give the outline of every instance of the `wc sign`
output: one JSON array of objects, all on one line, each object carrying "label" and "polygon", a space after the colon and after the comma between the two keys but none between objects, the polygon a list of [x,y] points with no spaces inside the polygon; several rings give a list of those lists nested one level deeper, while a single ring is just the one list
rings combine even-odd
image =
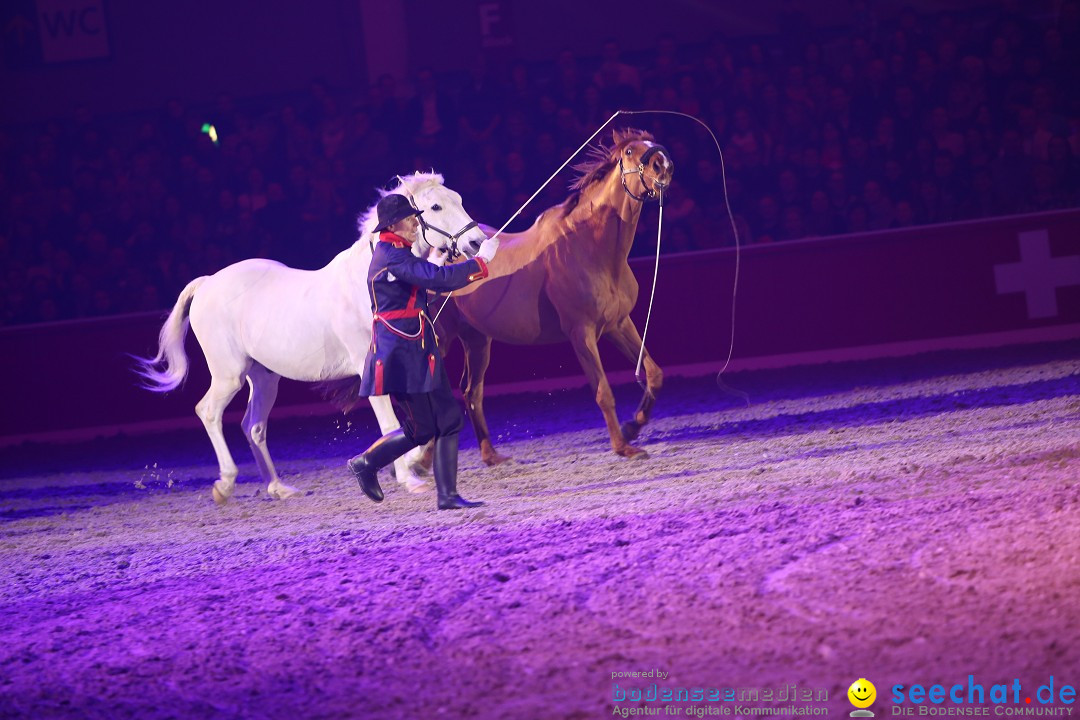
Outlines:
[{"label": "wc sign", "polygon": [[54,63],[108,57],[110,52],[105,12],[105,0],[35,0],[37,34],[40,41],[42,60],[46,63]]}]

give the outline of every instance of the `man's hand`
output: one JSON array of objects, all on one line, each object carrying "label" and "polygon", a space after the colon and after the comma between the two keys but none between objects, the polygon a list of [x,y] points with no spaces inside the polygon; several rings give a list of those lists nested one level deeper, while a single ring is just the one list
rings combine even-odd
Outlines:
[{"label": "man's hand", "polygon": [[498,249],[500,242],[498,238],[487,238],[481,245],[475,256],[480,257],[486,262],[490,262],[494,257]]}]

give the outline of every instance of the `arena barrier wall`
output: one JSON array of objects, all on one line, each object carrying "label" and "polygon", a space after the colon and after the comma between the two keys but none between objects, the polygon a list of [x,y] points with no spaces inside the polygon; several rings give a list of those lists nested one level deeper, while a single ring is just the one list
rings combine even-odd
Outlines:
[{"label": "arena barrier wall", "polygon": [[[1080,209],[747,247],[742,249],[736,313],[733,369],[917,352],[937,348],[1043,340],[1080,338]],[[184,420],[197,425],[193,409],[210,381],[197,343],[190,334],[187,344],[192,370],[185,386],[164,397],[138,389],[129,354],[154,355],[163,312],[0,329],[0,353],[8,370],[0,376],[5,411],[0,416],[0,436],[6,444],[28,438],[70,437],[104,429],[140,430]],[[729,248],[662,257],[647,345],[661,366],[703,373],[719,371],[728,355],[736,253]],[[583,375],[568,344],[529,347],[494,344],[487,380],[488,391],[582,385]],[[307,384],[283,382],[277,406],[312,412],[334,412]],[[633,316],[640,330],[643,326],[654,261],[646,256],[630,263],[642,289]],[[615,379],[626,381],[632,374],[633,362],[603,347],[604,365]],[[453,383],[460,376],[461,350],[455,347],[447,364]],[[230,409],[241,408],[248,394],[240,392]]]}]

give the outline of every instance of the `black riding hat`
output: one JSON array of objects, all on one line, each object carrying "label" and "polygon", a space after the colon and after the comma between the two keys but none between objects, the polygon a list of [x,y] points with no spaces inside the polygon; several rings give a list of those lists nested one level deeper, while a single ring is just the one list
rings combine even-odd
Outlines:
[{"label": "black riding hat", "polygon": [[377,203],[377,217],[378,225],[375,229],[376,233],[385,230],[391,225],[413,215],[419,215],[423,212],[413,207],[408,199],[403,195],[394,193],[385,196]]}]

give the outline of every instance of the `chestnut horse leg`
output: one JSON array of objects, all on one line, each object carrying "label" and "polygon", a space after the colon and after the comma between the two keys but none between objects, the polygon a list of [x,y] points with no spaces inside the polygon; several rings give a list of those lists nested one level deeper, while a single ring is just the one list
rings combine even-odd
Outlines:
[{"label": "chestnut horse leg", "polygon": [[[648,421],[658,393],[663,384],[663,373],[646,349],[643,360],[647,388],[633,417],[621,425],[621,432],[627,442],[635,441],[641,429]],[[625,317],[619,323],[607,336],[620,351],[624,355],[636,365],[641,350],[642,340],[630,317]]]},{"label": "chestnut horse leg", "polygon": [[490,361],[491,339],[462,321],[457,329],[465,351],[465,367],[461,387],[468,417],[473,426],[479,445],[483,462],[489,466],[499,465],[511,459],[494,450],[483,409],[484,378]]},{"label": "chestnut horse leg", "polygon": [[610,437],[612,448],[619,455],[630,458],[645,458],[648,454],[643,450],[633,446],[625,439],[617,421],[614,397],[609,383],[604,372],[598,352],[596,332],[592,325],[572,328],[568,334],[580,364],[584,371],[595,394],[596,401],[604,417]]}]

